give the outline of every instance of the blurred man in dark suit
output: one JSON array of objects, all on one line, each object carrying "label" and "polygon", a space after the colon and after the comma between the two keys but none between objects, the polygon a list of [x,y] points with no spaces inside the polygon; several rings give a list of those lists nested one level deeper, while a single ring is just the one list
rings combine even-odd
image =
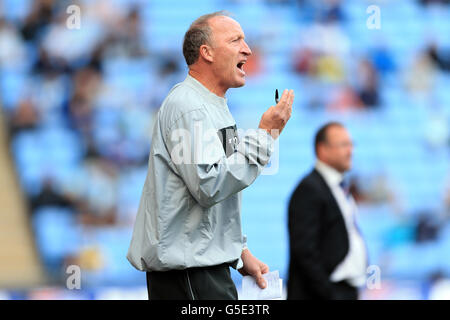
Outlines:
[{"label": "blurred man in dark suit", "polygon": [[300,183],[290,199],[289,210],[290,262],[289,268],[288,291],[287,299],[358,299],[358,287],[364,285],[366,280],[367,256],[366,247],[355,220],[356,209],[355,201],[349,193],[344,183],[344,173],[351,169],[353,144],[349,134],[342,124],[335,122],[330,122],[320,128],[315,137],[315,152],[317,159],[315,167]]}]

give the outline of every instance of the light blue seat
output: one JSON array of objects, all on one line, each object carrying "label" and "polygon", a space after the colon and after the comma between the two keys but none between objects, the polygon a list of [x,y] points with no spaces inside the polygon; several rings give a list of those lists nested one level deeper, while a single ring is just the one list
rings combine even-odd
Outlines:
[{"label": "light blue seat", "polygon": [[50,270],[57,272],[63,261],[66,256],[76,254],[79,248],[81,240],[79,230],[76,225],[76,220],[73,212],[67,209],[63,209],[55,207],[43,207],[33,213],[32,222],[37,246],[45,264]]},{"label": "light blue seat", "polygon": [[27,83],[27,75],[26,73],[14,70],[9,70],[3,69],[0,73],[0,87],[2,103],[2,107],[9,109],[13,109],[17,106],[25,91]]},{"label": "light blue seat", "polygon": [[18,20],[25,19],[27,15],[31,10],[34,1],[30,0],[17,1],[11,0],[5,0],[3,1],[2,2],[2,14],[7,20],[14,21]]},{"label": "light blue seat", "polygon": [[420,279],[424,279],[433,273],[440,269],[442,253],[438,249],[434,243],[428,243],[424,244],[413,244],[407,245],[393,249],[390,253],[391,257],[392,257],[387,271],[387,276],[390,276],[399,278]]}]

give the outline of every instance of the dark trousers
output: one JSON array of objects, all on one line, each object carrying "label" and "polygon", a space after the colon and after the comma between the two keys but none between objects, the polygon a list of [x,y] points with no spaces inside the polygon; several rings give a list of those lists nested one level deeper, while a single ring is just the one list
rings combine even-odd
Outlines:
[{"label": "dark trousers", "polygon": [[148,294],[149,300],[238,300],[237,290],[234,283],[231,278],[229,263],[219,265],[204,267],[198,267],[181,270],[159,271],[146,272]]},{"label": "dark trousers", "polygon": [[358,289],[352,285],[348,284],[348,282],[344,280],[333,284],[334,299],[337,300],[357,300],[358,298]]},{"label": "dark trousers", "polygon": [[[331,286],[327,287],[327,292],[320,290],[311,288],[310,285],[306,285],[302,282],[295,282],[290,278],[288,284],[287,300],[358,300],[358,288],[351,285],[345,280],[338,282],[330,282]],[[318,291],[322,292],[322,294],[318,295]]]}]

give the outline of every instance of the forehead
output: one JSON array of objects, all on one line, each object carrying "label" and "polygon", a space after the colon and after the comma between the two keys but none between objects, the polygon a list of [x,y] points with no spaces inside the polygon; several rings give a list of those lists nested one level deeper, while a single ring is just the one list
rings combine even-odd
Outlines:
[{"label": "forehead", "polygon": [[229,17],[225,16],[217,16],[210,19],[209,23],[214,39],[226,39],[233,36],[238,35],[243,35],[244,33],[239,23],[235,20]]},{"label": "forehead", "polygon": [[347,130],[343,127],[339,126],[332,126],[328,128],[327,133],[327,140],[330,141],[345,140],[343,139],[348,140],[350,139],[350,135]]}]

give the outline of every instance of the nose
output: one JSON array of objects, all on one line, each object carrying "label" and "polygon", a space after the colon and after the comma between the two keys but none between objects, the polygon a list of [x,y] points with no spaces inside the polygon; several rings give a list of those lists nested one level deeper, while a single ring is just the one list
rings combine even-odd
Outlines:
[{"label": "nose", "polygon": [[250,48],[246,42],[244,41],[243,40],[243,45],[241,49],[241,53],[245,54],[245,55],[249,56],[253,53],[252,52]]}]

